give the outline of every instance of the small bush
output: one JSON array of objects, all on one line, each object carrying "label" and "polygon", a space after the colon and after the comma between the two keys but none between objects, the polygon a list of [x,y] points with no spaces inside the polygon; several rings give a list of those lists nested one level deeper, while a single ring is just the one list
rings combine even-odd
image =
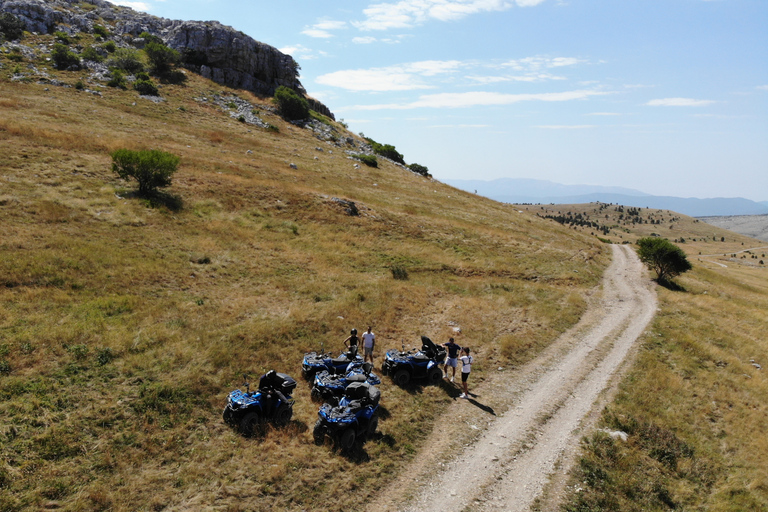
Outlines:
[{"label": "small bush", "polygon": [[85,85],[83,81],[82,80],[78,80],[75,84],[75,86],[74,86],[76,90],[83,90],[85,89]]},{"label": "small bush", "polygon": [[8,361],[6,360],[0,360],[0,375],[7,375],[11,373],[11,367]]},{"label": "small bush", "polygon": [[110,363],[116,357],[114,351],[108,347],[100,348],[97,352],[96,356],[97,364],[100,366],[104,366]]},{"label": "small bush", "polygon": [[279,86],[276,91],[274,97],[281,115],[287,120],[302,120],[307,118],[310,114],[308,101],[293,90],[284,86]]},{"label": "small bush", "polygon": [[172,70],[180,61],[180,56],[178,52],[162,43],[162,42],[151,41],[145,46],[144,51],[148,58],[153,74],[162,75]]},{"label": "small bush", "polygon": [[139,194],[146,196],[154,194],[157,188],[171,186],[171,176],[176,172],[180,159],[179,157],[170,153],[158,150],[144,150],[136,151],[125,149],[119,149],[110,154],[113,160],[112,169],[123,180],[135,179],[139,182]]},{"label": "small bush", "polygon": [[114,51],[112,58],[108,61],[108,65],[112,68],[114,68],[133,74],[140,72],[144,70],[144,65],[141,60],[139,53],[135,50],[124,48],[119,48]]},{"label": "small bush", "polygon": [[408,280],[409,276],[406,268],[400,265],[395,265],[390,268],[393,278],[397,280]]},{"label": "small bush", "polygon": [[51,54],[54,65],[57,69],[64,70],[74,67],[79,67],[80,62],[79,57],[66,46],[60,43],[56,43],[53,47]]},{"label": "small bush", "polygon": [[403,155],[396,151],[396,149],[393,145],[387,144],[381,144],[369,138],[365,139],[370,143],[373,150],[377,154],[399,163],[405,165]]},{"label": "small bush", "polygon": [[372,155],[358,154],[353,156],[366,165],[370,167],[378,168],[378,162],[376,156]]},{"label": "small bush", "polygon": [[157,96],[159,93],[157,86],[150,80],[139,79],[134,82],[133,87],[137,91],[142,95]]},{"label": "small bush", "polygon": [[86,47],[81,53],[81,57],[85,60],[97,62],[104,62],[104,57],[93,47]]},{"label": "small bush", "polygon": [[109,38],[109,33],[107,29],[103,26],[96,23],[93,27],[93,32],[94,34],[106,39],[108,36]]},{"label": "small bush", "polygon": [[267,125],[266,130],[270,132],[277,133],[281,132],[280,131],[279,127],[270,123],[270,124]]},{"label": "small bush", "polygon": [[118,88],[125,90],[127,87],[127,83],[123,72],[117,69],[111,71],[112,78],[107,82],[107,86]]},{"label": "small bush", "polygon": [[10,13],[0,13],[0,35],[4,37],[5,39],[13,41],[21,38],[25,27],[25,23],[21,19]]},{"label": "small bush", "polygon": [[117,50],[116,44],[112,41],[107,41],[102,47],[109,53],[113,53]]},{"label": "small bush", "polygon": [[415,163],[413,163],[407,166],[413,172],[417,174],[419,174],[426,177],[431,177],[431,174],[429,173],[429,169],[425,166]]},{"label": "small bush", "polygon": [[55,32],[54,33],[54,37],[59,41],[64,44],[71,44],[71,40],[68,34],[62,31],[57,31]]}]

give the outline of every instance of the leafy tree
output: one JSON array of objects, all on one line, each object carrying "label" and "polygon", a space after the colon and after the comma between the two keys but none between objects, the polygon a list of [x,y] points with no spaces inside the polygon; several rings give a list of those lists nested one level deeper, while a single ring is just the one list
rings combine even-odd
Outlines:
[{"label": "leafy tree", "polygon": [[659,282],[666,282],[678,275],[691,269],[692,267],[688,261],[684,252],[678,247],[666,239],[655,237],[646,237],[637,241],[639,247],[638,254],[642,262],[651,270],[656,271]]},{"label": "leafy tree", "polygon": [[370,138],[365,139],[370,143],[372,148],[375,153],[390,159],[391,160],[399,163],[405,165],[405,162],[402,154],[401,154],[396,150],[395,146],[388,144],[381,144],[377,142]]},{"label": "leafy tree", "polygon": [[141,150],[137,151],[125,149],[119,149],[110,154],[113,160],[112,169],[121,179],[128,180],[132,178],[137,180],[139,184],[139,195],[149,196],[155,193],[157,188],[170,186],[171,182],[171,176],[176,172],[180,158],[173,154],[158,150]]},{"label": "leafy tree", "polygon": [[19,39],[22,37],[25,24],[20,18],[10,13],[4,12],[6,13],[0,13],[0,35],[11,41]]},{"label": "leafy tree", "polygon": [[85,60],[97,62],[104,62],[104,57],[100,54],[98,50],[91,46],[85,48],[81,53],[82,58]]},{"label": "leafy tree", "polygon": [[75,66],[79,67],[80,61],[79,57],[66,46],[60,43],[55,43],[51,52],[51,57],[56,68],[61,70],[65,70],[71,67]]},{"label": "leafy tree", "polygon": [[180,61],[180,57],[179,52],[167,46],[161,42],[151,41],[145,45],[144,50],[148,58],[153,73],[160,75],[164,75],[173,69]]},{"label": "leafy tree", "polygon": [[142,95],[153,96],[158,96],[159,92],[157,86],[149,79],[138,79],[133,83],[133,88],[137,91]]},{"label": "leafy tree", "polygon": [[117,48],[114,52],[108,63],[109,67],[118,69],[133,74],[144,70],[144,65],[141,60],[138,52],[134,50],[126,48]]},{"label": "leafy tree", "polygon": [[274,98],[277,103],[280,114],[287,120],[302,120],[309,117],[309,106],[308,101],[293,90],[285,86],[279,86],[275,92]]}]

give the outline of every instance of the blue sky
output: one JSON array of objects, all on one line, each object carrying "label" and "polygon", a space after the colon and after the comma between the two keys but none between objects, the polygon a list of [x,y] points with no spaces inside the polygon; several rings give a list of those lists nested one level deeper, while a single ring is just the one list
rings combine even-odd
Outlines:
[{"label": "blue sky", "polygon": [[396,147],[408,163],[425,164],[437,179],[538,178],[565,184],[624,186],[652,194],[688,197],[740,197],[768,201],[768,0],[336,0],[328,3],[317,0],[147,0],[143,2],[117,2],[160,16],[176,19],[217,20],[292,55],[301,66],[301,80],[309,94],[321,100],[354,131]]}]

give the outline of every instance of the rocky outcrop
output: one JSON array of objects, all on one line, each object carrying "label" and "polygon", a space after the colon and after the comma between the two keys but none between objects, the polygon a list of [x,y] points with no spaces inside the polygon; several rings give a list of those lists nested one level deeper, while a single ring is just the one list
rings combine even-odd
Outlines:
[{"label": "rocky outcrop", "polygon": [[[232,28],[215,21],[190,21],[170,20],[135,11],[127,7],[117,6],[103,0],[0,0],[0,11],[12,13],[24,22],[28,31],[48,34],[60,30],[73,35],[79,32],[93,32],[93,24],[101,24],[109,30],[115,42],[123,46],[139,44],[144,41],[137,40],[139,34],[146,32],[159,37],[169,46],[179,51],[186,67],[218,83],[264,95],[272,95],[277,87],[286,86],[305,96],[306,92],[298,78],[298,65],[293,58]],[[313,109],[329,117],[335,118],[328,108],[316,100],[309,98]]]}]

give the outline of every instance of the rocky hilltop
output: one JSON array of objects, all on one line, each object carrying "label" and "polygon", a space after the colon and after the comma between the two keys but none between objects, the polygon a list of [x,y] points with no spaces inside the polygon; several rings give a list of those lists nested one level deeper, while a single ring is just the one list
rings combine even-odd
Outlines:
[{"label": "rocky hilltop", "polygon": [[[138,37],[143,31],[159,37],[168,45],[179,51],[183,57],[185,67],[219,83],[231,87],[249,90],[258,94],[272,95],[277,87],[286,86],[305,96],[306,92],[299,79],[298,71],[299,67],[293,58],[232,28],[215,21],[186,21],[165,19],[140,12],[102,0],[0,0],[0,11],[13,14],[24,22],[29,32],[50,33],[61,31],[74,35],[80,32],[92,32],[95,23],[106,27],[111,34],[110,38],[122,46],[142,46],[144,41]],[[309,97],[311,109],[333,118],[332,114],[326,106]]]}]

